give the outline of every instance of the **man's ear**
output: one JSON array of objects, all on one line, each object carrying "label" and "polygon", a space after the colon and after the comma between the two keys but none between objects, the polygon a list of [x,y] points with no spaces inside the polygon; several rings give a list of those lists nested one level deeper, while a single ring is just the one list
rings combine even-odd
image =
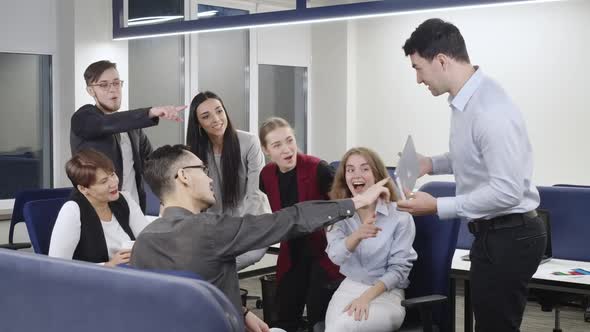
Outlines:
[{"label": "man's ear", "polygon": [[182,183],[186,185],[188,184],[188,178],[184,169],[181,168],[177,171],[176,176],[176,180],[180,180],[181,182]]},{"label": "man's ear", "polygon": [[93,91],[92,87],[88,86],[86,88],[87,93],[94,98],[95,97],[96,97],[94,90]]},{"label": "man's ear", "polygon": [[450,62],[450,58],[446,55],[442,53],[440,53],[435,57],[435,61],[436,61],[441,65],[442,69],[446,71]]}]

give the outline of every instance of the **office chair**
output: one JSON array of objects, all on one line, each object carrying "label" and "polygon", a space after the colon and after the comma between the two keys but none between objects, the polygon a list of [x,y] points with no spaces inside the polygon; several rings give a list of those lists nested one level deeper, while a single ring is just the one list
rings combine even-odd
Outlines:
[{"label": "office chair", "polygon": [[160,212],[160,204],[161,206],[160,200],[153,192],[147,183],[144,180],[144,188],[146,195],[146,209],[145,213],[146,215],[155,216],[159,216]]},{"label": "office chair", "polygon": [[25,222],[34,251],[38,254],[48,255],[48,252],[52,233],[57,217],[62,206],[67,200],[67,198],[53,198],[55,199],[50,199],[31,201],[25,203],[23,211]]},{"label": "office chair", "polygon": [[220,290],[208,282],[121,268],[107,268],[90,263],[68,260],[9,250],[0,250],[0,273],[3,277],[0,287],[2,315],[0,326],[1,331],[36,331],[51,332],[74,331],[96,332],[109,331],[131,331],[154,332],[168,331],[183,332],[205,331],[226,332],[244,332],[243,315]]},{"label": "office chair", "polygon": [[0,248],[10,249],[15,250],[28,248],[32,247],[30,243],[14,243],[13,241],[15,225],[24,221],[23,209],[25,204],[29,201],[56,198],[64,198],[69,196],[73,188],[70,187],[66,188],[44,189],[36,189],[24,190],[16,193],[12,216],[9,231],[9,235],[8,244],[4,244],[0,245]]},{"label": "office chair", "polygon": [[[555,258],[586,261],[590,260],[590,256],[585,248],[585,243],[590,235],[590,221],[585,213],[587,204],[590,200],[590,186],[566,184],[557,184],[551,187],[538,187],[541,198],[540,208],[549,211],[552,221],[552,251]],[[555,326],[554,331],[561,331],[559,320],[559,309],[561,304],[568,304],[575,301],[580,301],[585,309],[584,320],[590,323],[590,315],[589,296],[574,296],[551,291],[535,292],[544,311],[550,311],[555,308]]]},{"label": "office chair", "polygon": [[[400,331],[408,331],[421,330],[426,332],[437,331],[451,332],[451,321],[449,305],[446,298],[450,295],[450,283],[449,274],[456,245],[460,223],[458,219],[440,221],[436,215],[414,217],[416,234],[413,246],[418,254],[418,259],[414,264],[409,276],[410,285],[406,290],[406,300],[402,301],[402,305],[407,309],[405,321]],[[419,190],[429,193],[435,197],[454,196],[454,183],[444,182],[431,182],[422,186]]]}]

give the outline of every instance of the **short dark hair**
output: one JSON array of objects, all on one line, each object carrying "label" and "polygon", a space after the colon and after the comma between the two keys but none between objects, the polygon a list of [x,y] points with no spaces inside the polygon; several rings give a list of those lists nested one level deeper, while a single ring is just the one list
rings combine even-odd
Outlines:
[{"label": "short dark hair", "polygon": [[165,145],[152,152],[148,157],[145,162],[143,175],[146,181],[156,196],[162,201],[164,195],[172,191],[174,184],[174,173],[178,171],[175,166],[190,150],[186,145],[178,144],[176,145]]},{"label": "short dark hair", "polygon": [[417,52],[419,56],[431,62],[436,55],[442,53],[458,61],[470,63],[469,57],[464,40],[458,28],[453,24],[437,18],[433,18],[427,20],[420,24],[406,41],[403,47],[406,56],[413,54]]},{"label": "short dark hair", "polygon": [[114,172],[114,166],[112,161],[104,154],[96,150],[88,148],[81,150],[74,154],[70,160],[65,164],[65,170],[67,175],[74,187],[80,185],[84,187],[88,187],[92,185],[96,182],[96,174],[99,169],[101,169],[107,173],[110,174]]},{"label": "short dark hair", "polygon": [[111,62],[107,60],[103,60],[92,63],[86,69],[84,73],[84,78],[87,86],[97,81],[103,73],[107,70],[112,68],[116,69],[116,63]]}]

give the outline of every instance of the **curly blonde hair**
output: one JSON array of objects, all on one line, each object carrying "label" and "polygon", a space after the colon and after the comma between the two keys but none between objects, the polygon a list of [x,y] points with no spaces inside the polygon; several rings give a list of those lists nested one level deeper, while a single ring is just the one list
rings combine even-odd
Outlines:
[{"label": "curly blonde hair", "polygon": [[[345,153],[340,162],[336,172],[329,196],[332,199],[343,199],[352,197],[352,194],[346,182],[345,174],[346,164],[351,155],[358,155],[362,157],[366,160],[370,167],[376,182],[377,182],[389,176],[385,165],[377,153],[370,149],[365,147],[356,147],[350,149]],[[398,199],[393,182],[389,181],[385,186],[390,191],[390,201],[397,201]]]}]

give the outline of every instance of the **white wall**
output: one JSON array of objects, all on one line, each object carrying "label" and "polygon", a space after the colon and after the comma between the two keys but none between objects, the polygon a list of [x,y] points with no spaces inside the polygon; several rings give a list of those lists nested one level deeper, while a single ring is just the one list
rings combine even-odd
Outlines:
[{"label": "white wall", "polygon": [[308,67],[311,61],[310,38],[310,25],[293,25],[291,26],[284,26],[255,29],[258,39],[257,43],[258,51],[258,64],[283,65],[291,66]]},{"label": "white wall", "polygon": [[348,22],[319,23],[311,26],[312,36],[311,48],[312,52],[312,69],[310,75],[311,119],[309,149],[310,154],[317,156],[329,162],[340,159],[347,148],[347,128],[351,124],[348,120],[349,116],[347,111],[348,103],[347,95],[348,87]]},{"label": "white wall", "polygon": [[[534,181],[541,186],[559,183],[590,184],[587,167],[590,163],[590,155],[585,147],[590,141],[590,132],[587,128],[590,121],[587,98],[587,77],[590,73],[587,64],[590,52],[590,1],[571,0],[559,2],[508,6],[480,9],[458,10],[360,20],[356,24],[356,73],[355,88],[357,92],[356,105],[356,144],[368,146],[377,150],[388,164],[396,164],[396,153],[401,149],[407,134],[413,134],[418,151],[428,154],[447,151],[450,113],[445,96],[434,98],[425,87],[416,85],[415,73],[401,47],[414,29],[427,18],[438,17],[450,21],[458,26],[465,38],[472,63],[480,65],[484,72],[498,80],[513,98],[525,116],[534,150],[535,160]],[[326,109],[327,104],[322,109],[314,108],[314,116],[325,110],[331,113],[324,116],[340,123],[338,111]],[[314,144],[334,137],[333,130],[325,131],[315,128],[322,135],[314,137]],[[328,34],[318,39],[314,34],[314,41],[327,41]],[[329,153],[325,146],[316,153]],[[336,55],[343,54],[341,50],[334,49]],[[332,80],[332,84],[338,84],[339,77]]]},{"label": "white wall", "polygon": [[42,54],[53,54],[56,49],[56,30],[54,29],[56,20],[56,9],[57,0],[23,0],[15,1],[3,0],[0,4],[0,21],[2,25],[2,29],[0,29],[0,51],[5,52]]}]

